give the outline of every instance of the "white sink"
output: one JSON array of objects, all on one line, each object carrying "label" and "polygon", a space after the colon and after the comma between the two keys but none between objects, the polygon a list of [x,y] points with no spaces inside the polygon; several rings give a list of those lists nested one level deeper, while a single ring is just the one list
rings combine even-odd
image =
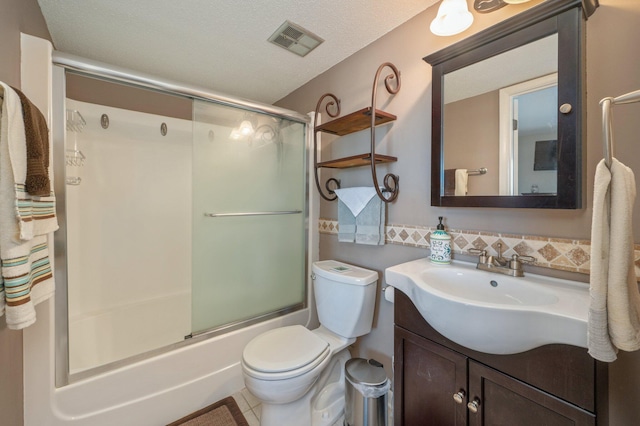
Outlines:
[{"label": "white sink", "polygon": [[496,273],[477,270],[472,263],[456,261],[449,265],[437,265],[424,258],[390,267],[385,270],[386,283],[398,289],[409,297],[427,322],[437,331],[449,339],[461,345],[477,351],[494,354],[510,354],[522,352],[544,345],[556,343],[587,347],[587,318],[589,302],[589,289],[587,284],[526,273],[526,277],[512,277]]}]

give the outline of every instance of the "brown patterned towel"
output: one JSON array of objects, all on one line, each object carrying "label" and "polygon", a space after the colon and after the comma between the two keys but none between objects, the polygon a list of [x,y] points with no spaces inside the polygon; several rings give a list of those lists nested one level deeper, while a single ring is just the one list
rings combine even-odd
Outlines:
[{"label": "brown patterned towel", "polygon": [[51,191],[48,169],[49,165],[49,152],[48,129],[45,117],[40,111],[20,90],[13,88],[20,98],[22,106],[24,120],[26,143],[27,161],[26,190],[30,195],[39,196],[49,196]]},{"label": "brown patterned towel", "polygon": [[451,196],[455,195],[455,190],[456,186],[455,175],[456,169],[445,169],[444,174],[444,196]]}]

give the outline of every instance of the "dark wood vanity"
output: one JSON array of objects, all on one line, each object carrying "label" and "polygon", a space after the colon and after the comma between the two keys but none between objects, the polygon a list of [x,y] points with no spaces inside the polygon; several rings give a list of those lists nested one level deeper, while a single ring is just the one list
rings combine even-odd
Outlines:
[{"label": "dark wood vanity", "polygon": [[608,426],[608,365],[597,361],[587,355],[587,349],[568,345],[547,345],[522,353],[510,355],[494,355],[474,351],[454,343],[437,332],[426,322],[408,297],[395,289],[394,369],[394,426],[460,426],[464,425],[544,426]]}]

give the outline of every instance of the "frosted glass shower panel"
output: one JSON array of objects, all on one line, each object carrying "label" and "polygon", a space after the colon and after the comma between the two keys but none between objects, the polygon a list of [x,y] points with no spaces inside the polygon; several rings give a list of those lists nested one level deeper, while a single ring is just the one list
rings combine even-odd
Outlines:
[{"label": "frosted glass shower panel", "polygon": [[192,326],[195,333],[302,304],[305,298],[305,221],[306,213],[305,190],[306,186],[304,125],[279,118],[197,100],[194,104],[193,189],[193,287]]},{"label": "frosted glass shower panel", "polygon": [[[67,110],[79,112],[86,124],[83,128],[67,126],[65,212],[67,228],[68,312],[69,369],[71,374],[107,364],[182,341],[191,331],[191,199],[192,123],[188,120],[67,99]],[[165,123],[170,130],[164,137],[159,130],[161,123]],[[109,126],[105,129],[101,124],[101,116],[109,116]],[[81,151],[83,163],[76,161]]]}]

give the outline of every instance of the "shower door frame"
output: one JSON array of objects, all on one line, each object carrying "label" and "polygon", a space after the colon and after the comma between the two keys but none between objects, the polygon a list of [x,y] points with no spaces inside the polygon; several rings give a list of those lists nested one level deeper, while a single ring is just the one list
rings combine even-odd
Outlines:
[{"label": "shower door frame", "polygon": [[[62,387],[89,377],[125,366],[175,349],[306,308],[310,305],[308,281],[310,257],[309,244],[311,240],[309,233],[310,204],[309,199],[309,146],[308,139],[311,117],[297,112],[273,106],[226,95],[203,88],[172,81],[60,52],[54,51],[52,56],[53,66],[53,90],[52,123],[54,170],[59,228],[54,237],[56,294],[55,303],[55,387]],[[66,200],[65,165],[65,125],[59,125],[65,121],[66,79],[66,72],[72,72],[80,75],[157,91],[164,93],[236,108],[272,116],[303,124],[304,132],[305,170],[304,174],[305,202],[303,211],[305,227],[304,232],[305,237],[304,294],[304,302],[246,320],[229,323],[195,335],[191,338],[120,360],[71,374],[69,368],[68,288]]]}]

